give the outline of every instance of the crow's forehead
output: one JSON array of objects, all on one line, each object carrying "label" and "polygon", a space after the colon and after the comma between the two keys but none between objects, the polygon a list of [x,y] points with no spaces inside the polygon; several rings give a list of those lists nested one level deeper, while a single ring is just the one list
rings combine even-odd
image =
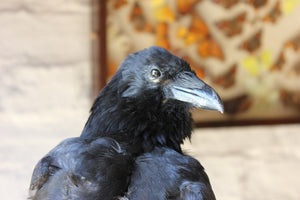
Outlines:
[{"label": "crow's forehead", "polygon": [[187,70],[187,71],[191,70],[189,64],[184,60],[170,53],[163,48],[157,47],[150,47],[150,48],[140,51],[135,54],[137,58],[138,58],[142,65],[147,66],[155,65],[156,66],[160,68],[161,70],[166,71],[170,73],[175,73],[179,71]]}]

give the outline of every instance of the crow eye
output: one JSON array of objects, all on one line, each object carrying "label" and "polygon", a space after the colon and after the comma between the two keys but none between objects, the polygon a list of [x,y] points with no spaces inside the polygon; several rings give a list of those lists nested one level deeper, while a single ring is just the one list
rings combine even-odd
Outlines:
[{"label": "crow eye", "polygon": [[152,69],[151,72],[151,76],[155,78],[159,78],[161,76],[161,72],[157,69]]}]

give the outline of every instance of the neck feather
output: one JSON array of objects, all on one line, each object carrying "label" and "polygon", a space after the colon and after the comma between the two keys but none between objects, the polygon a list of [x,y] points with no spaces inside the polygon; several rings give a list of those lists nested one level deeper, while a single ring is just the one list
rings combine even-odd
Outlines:
[{"label": "neck feather", "polygon": [[133,151],[132,153],[139,153],[151,151],[155,146],[166,146],[175,150],[181,152],[180,146],[185,138],[190,138],[191,134],[191,129],[192,119],[188,109],[185,104],[174,100],[169,100],[163,103],[161,95],[157,95],[160,91],[145,93],[143,97],[135,98],[121,98],[117,91],[113,92],[108,88],[104,88],[96,100],[91,110],[91,114],[80,137],[91,138],[107,136],[112,137],[125,146]]}]

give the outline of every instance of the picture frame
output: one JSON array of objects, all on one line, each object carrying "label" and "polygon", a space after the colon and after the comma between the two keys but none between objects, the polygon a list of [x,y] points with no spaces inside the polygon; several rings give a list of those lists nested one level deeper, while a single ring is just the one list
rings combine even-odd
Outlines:
[{"label": "picture frame", "polygon": [[[236,95],[231,98],[225,93],[224,104],[226,113],[223,115],[215,112],[198,110],[192,111],[196,127],[207,127],[230,126],[261,125],[285,124],[296,123],[300,123],[300,110],[296,111],[300,105],[300,84],[299,87],[295,87],[297,91],[293,94],[283,94],[282,91],[278,94],[282,105],[278,111],[271,112],[269,111],[258,114],[254,112],[243,113],[243,109],[248,109],[249,104],[253,104],[253,102],[249,102],[249,95],[247,94]],[[91,1],[93,5],[92,18],[92,48],[93,68],[92,73],[93,97],[95,97],[106,84],[110,77],[109,72],[108,45],[107,37],[108,29],[107,31],[108,1],[96,0]],[[249,63],[251,63],[251,58],[255,59],[259,59],[262,54],[266,54],[269,52],[261,50],[260,53],[255,54],[245,42],[238,48],[249,48]],[[259,37],[263,33],[264,29],[257,29],[258,31],[254,33],[254,37]],[[290,111],[284,114],[284,104],[289,103],[293,106],[286,106]],[[180,50],[175,55],[184,57],[182,53],[185,50]],[[221,91],[220,97],[223,99],[222,91],[219,87],[217,92]],[[257,12],[257,8],[253,7],[253,12]],[[272,5],[276,9],[276,4],[269,5],[272,9]],[[226,81],[229,86],[231,81]],[[226,6],[231,6],[229,5],[223,5],[227,10]],[[223,90],[228,90],[225,86]],[[232,113],[231,112],[238,112],[238,114]],[[220,82],[225,80],[219,79]],[[226,33],[230,35],[234,33]],[[273,73],[271,69],[269,73]],[[263,76],[258,78],[262,79]],[[232,36],[228,36],[229,39]]]}]

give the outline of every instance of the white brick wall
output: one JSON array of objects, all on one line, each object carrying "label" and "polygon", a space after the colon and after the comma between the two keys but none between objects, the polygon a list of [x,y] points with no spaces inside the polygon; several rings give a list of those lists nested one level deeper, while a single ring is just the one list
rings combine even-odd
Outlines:
[{"label": "white brick wall", "polygon": [[21,1],[2,0],[0,4],[0,89],[0,117],[6,120],[16,114],[24,116],[24,120],[29,120],[26,116],[30,114],[45,114],[47,119],[49,112],[55,114],[65,113],[66,111],[81,110],[86,110],[89,106],[90,82],[90,42],[89,38],[90,32],[90,8],[89,0],[60,0],[42,1],[34,0]]},{"label": "white brick wall", "polygon": [[[10,200],[25,199],[32,171],[37,161],[59,142],[65,138],[79,135],[87,118],[90,105],[90,52],[90,7],[89,0],[53,0],[49,1],[33,0],[1,0],[0,5],[0,135],[0,199]],[[198,158],[206,169],[209,175],[217,197],[221,200],[300,200],[300,125],[290,126],[267,126],[234,128],[202,129],[195,131],[191,146],[188,142],[185,147],[190,154]]]},{"label": "white brick wall", "polygon": [[186,143],[185,147],[190,154],[198,158],[206,169],[210,178],[217,197],[221,200],[283,200],[300,200],[300,173],[299,169],[300,165],[300,125],[282,125],[280,126],[266,126],[238,127],[210,129],[198,129],[192,138],[192,144]]},{"label": "white brick wall", "polygon": [[26,199],[31,174],[35,163],[46,153],[64,138],[79,135],[88,116],[90,104],[91,79],[90,24],[90,0],[53,0],[49,1],[31,0],[0,0],[0,7],[0,138],[0,199],[13,200]]}]

